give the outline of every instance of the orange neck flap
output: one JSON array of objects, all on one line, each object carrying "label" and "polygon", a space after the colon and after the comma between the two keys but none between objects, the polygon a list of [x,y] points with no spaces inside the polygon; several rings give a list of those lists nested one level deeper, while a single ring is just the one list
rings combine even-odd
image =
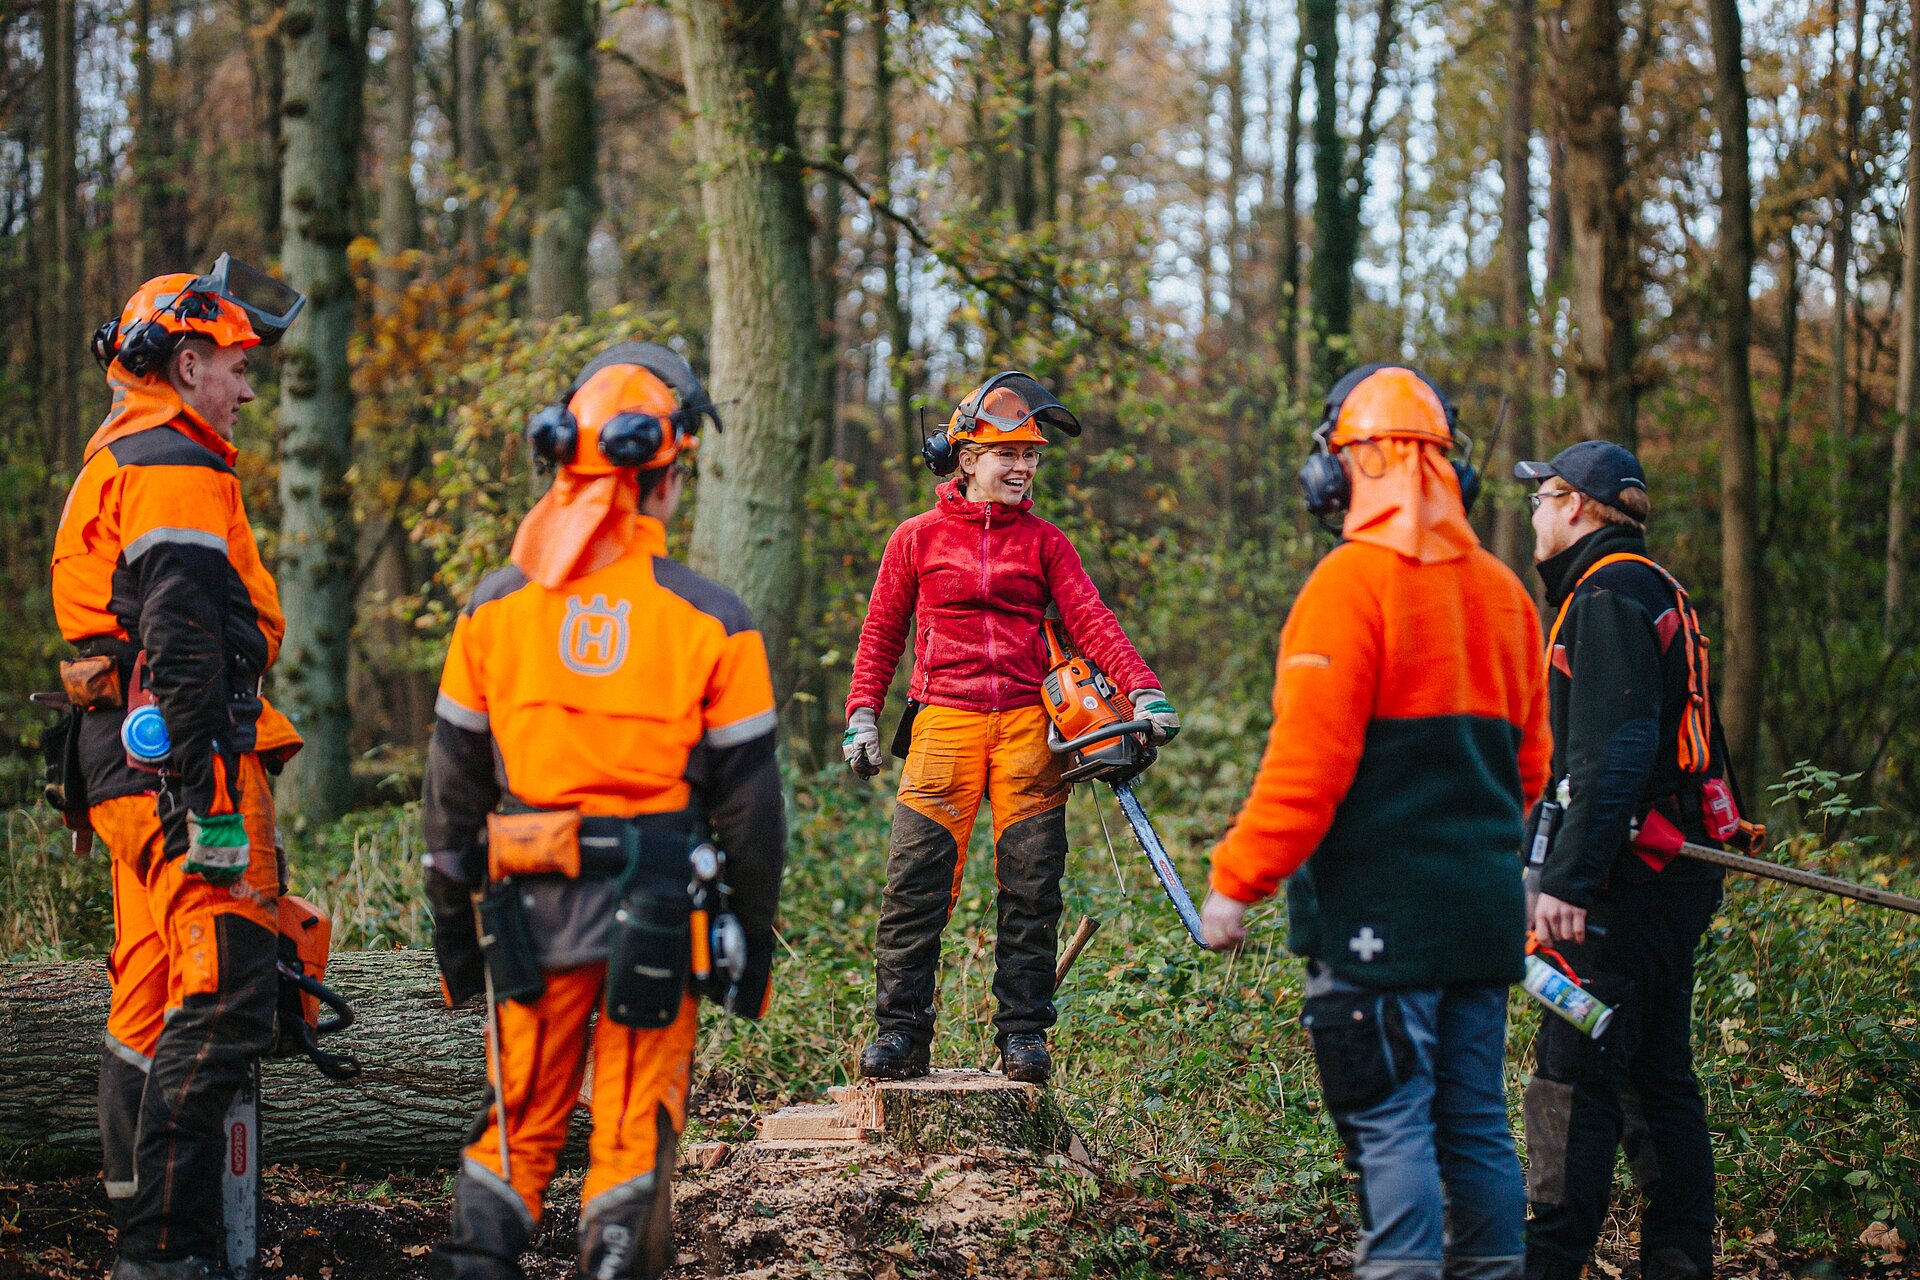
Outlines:
[{"label": "orange neck flap", "polygon": [[1457,478],[1442,446],[1426,441],[1397,436],[1359,441],[1343,450],[1349,459],[1353,493],[1342,531],[1345,539],[1382,546],[1421,563],[1440,563],[1460,558],[1480,544],[1466,517]]},{"label": "orange neck flap", "polygon": [[232,465],[238,454],[234,446],[185,403],[171,383],[156,374],[137,379],[116,362],[108,367],[107,381],[113,395],[108,413],[87,444],[83,457],[90,458],[102,448],[140,431],[171,424]]},{"label": "orange neck flap", "polygon": [[511,561],[533,581],[551,589],[601,569],[619,559],[636,540],[647,541],[656,530],[659,549],[664,550],[664,530],[659,521],[638,514],[638,479],[630,469],[586,476],[562,466],[549,489],[521,522],[511,552]]}]

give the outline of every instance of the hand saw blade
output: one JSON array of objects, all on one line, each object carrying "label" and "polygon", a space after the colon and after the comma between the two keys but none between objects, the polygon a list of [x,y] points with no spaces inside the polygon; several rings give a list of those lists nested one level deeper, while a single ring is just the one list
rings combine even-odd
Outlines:
[{"label": "hand saw blade", "polygon": [[1148,858],[1150,864],[1196,945],[1205,947],[1200,916],[1179,875],[1134,791],[1132,782],[1115,785],[1113,790],[1129,823]]}]

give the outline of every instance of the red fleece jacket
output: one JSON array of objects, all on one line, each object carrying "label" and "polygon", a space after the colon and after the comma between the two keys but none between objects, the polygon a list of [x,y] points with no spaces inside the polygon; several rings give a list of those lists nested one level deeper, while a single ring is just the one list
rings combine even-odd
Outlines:
[{"label": "red fleece jacket", "polygon": [[914,664],[909,696],[921,703],[980,712],[1039,705],[1048,662],[1041,626],[1049,603],[1055,604],[1074,642],[1124,692],[1159,687],[1158,680],[1133,647],[1085,571],[1075,547],[1056,526],[1032,514],[1030,498],[1015,505],[969,502],[952,480],[937,486],[935,508],[905,521],[888,539],[857,650],[846,710],[881,707],[911,626],[914,630]]}]

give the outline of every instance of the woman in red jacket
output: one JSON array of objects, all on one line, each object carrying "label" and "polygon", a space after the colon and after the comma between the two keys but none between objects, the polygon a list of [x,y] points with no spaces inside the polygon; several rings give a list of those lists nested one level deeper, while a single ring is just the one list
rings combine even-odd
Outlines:
[{"label": "woman in red jacket", "polygon": [[998,901],[994,1023],[1009,1077],[1040,1083],[1052,1071],[1045,1033],[1054,1022],[1053,971],[1067,843],[1064,808],[1068,790],[1049,746],[1040,686],[1048,668],[1041,619],[1055,606],[1077,646],[1102,668],[1164,743],[1179,730],[1179,718],[1083,569],[1078,553],[1060,529],[1032,514],[1031,488],[1049,425],[1078,436],[1079,422],[1033,378],[1013,371],[996,375],[961,402],[944,432],[930,440],[925,456],[936,474],[961,473],[937,487],[935,508],[905,521],[888,540],[859,642],[848,700],[844,755],[854,772],[868,778],[880,771],[878,715],[911,627],[914,644],[911,744],[898,791],[877,944],[877,1040],[862,1053],[861,1073],[868,1078],[903,1079],[927,1074],[941,934],[955,904],[971,831],[983,797],[991,806]]}]

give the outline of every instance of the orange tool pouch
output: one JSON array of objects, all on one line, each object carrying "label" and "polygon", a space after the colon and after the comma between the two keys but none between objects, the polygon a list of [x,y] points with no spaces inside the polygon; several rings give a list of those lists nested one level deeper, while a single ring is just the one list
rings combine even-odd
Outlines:
[{"label": "orange tool pouch", "polygon": [[110,654],[97,655],[62,661],[59,665],[62,688],[73,706],[83,711],[115,709],[123,705],[124,697],[118,663]]},{"label": "orange tool pouch", "polygon": [[494,881],[523,876],[554,875],[578,878],[581,870],[580,814],[573,810],[544,810],[519,813],[492,813],[487,818],[489,878]]}]

